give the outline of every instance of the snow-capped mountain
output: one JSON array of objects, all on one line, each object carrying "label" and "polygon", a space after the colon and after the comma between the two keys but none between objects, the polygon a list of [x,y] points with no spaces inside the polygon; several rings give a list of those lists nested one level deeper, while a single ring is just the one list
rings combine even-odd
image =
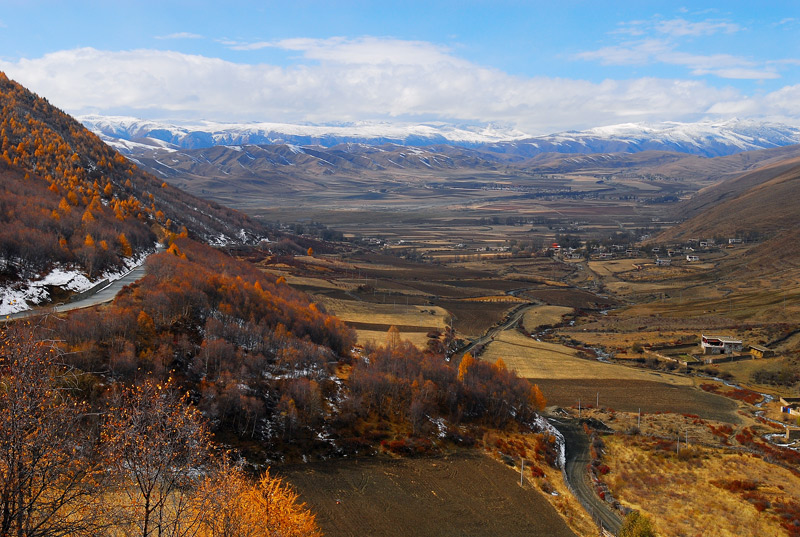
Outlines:
[{"label": "snow-capped mountain", "polygon": [[636,152],[648,150],[672,151],[711,157],[728,155],[746,151],[800,144],[800,128],[777,123],[733,119],[720,122],[704,121],[693,123],[666,122],[656,124],[632,123],[593,128],[583,131],[572,131],[491,145],[493,150],[531,156],[545,152],[570,153],[589,153]]},{"label": "snow-capped mountain", "polygon": [[194,149],[212,147],[218,145],[272,145],[276,144],[333,146],[343,143],[362,143],[373,145],[388,143],[412,146],[426,146],[438,144],[450,144],[462,146],[474,146],[510,140],[519,140],[528,136],[524,133],[516,130],[489,126],[471,127],[460,127],[441,123],[419,124],[357,123],[342,125],[302,125],[275,123],[249,123],[235,124],[204,121],[192,124],[177,124],[117,116],[100,116],[92,115],[78,118],[84,125],[123,152],[134,150],[140,146],[179,149]]},{"label": "snow-capped mountain", "polygon": [[359,143],[371,145],[392,144],[421,147],[442,144],[474,148],[526,157],[544,153],[591,153],[636,152],[648,150],[674,151],[711,157],[734,154],[738,152],[784,146],[800,143],[800,128],[778,123],[749,120],[704,121],[693,123],[668,122],[655,124],[631,123],[532,137],[517,130],[487,126],[460,127],[442,123],[420,124],[357,123],[345,125],[299,125],[275,123],[217,123],[205,121],[192,124],[181,124],[115,116],[83,116],[78,119],[107,142],[125,154],[136,154],[155,149],[173,150],[206,148],[215,146],[264,145],[286,144],[290,145],[331,147],[343,143]]}]

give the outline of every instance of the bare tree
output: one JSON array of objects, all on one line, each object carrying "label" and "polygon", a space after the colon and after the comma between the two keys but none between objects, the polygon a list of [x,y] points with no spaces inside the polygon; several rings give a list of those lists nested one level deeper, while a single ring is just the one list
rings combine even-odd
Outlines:
[{"label": "bare tree", "polygon": [[26,537],[76,535],[93,535],[98,531],[100,522],[96,510],[102,475],[90,429],[86,425],[85,405],[69,397],[69,373],[57,364],[55,347],[37,337],[32,326],[26,325],[5,327],[0,334],[0,537]]},{"label": "bare tree", "polygon": [[192,515],[196,489],[210,455],[210,438],[198,411],[179,395],[170,380],[162,384],[153,379],[148,379],[140,385],[124,388],[117,394],[102,433],[108,461],[119,477],[116,498],[118,526],[122,534],[149,537],[153,535],[177,537],[195,534],[198,519]]}]

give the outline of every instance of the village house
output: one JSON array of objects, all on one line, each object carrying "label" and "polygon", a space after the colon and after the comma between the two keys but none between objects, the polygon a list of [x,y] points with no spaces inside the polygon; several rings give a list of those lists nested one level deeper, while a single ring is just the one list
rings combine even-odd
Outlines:
[{"label": "village house", "polygon": [[654,263],[658,266],[670,266],[672,260],[668,258],[656,258]]},{"label": "village house", "polygon": [[800,414],[800,397],[781,397],[780,400],[781,408],[781,412],[792,415]]},{"label": "village house", "polygon": [[689,254],[691,255],[686,255],[686,261],[689,262],[696,262],[700,260],[699,256]]},{"label": "village house", "polygon": [[742,341],[727,337],[701,335],[701,345],[704,354],[731,354],[742,351]]},{"label": "village house", "polygon": [[766,358],[774,356],[776,354],[773,350],[763,346],[750,344],[749,347],[749,353],[755,358]]}]

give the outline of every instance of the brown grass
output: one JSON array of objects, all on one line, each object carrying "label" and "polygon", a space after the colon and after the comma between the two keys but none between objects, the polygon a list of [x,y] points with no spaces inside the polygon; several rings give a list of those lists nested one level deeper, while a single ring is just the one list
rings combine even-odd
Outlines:
[{"label": "brown grass", "polygon": [[[606,437],[606,452],[602,461],[612,469],[603,479],[610,487],[612,492],[625,505],[640,510],[650,516],[659,535],[666,537],[689,535],[724,537],[736,537],[774,535],[786,535],[775,508],[763,506],[762,500],[774,505],[781,501],[795,501],[800,495],[800,478],[786,469],[772,465],[753,455],[695,446],[678,457],[673,452],[660,449],[657,441],[632,437]],[[755,483],[757,493],[750,486],[738,487],[732,485],[734,480]]]},{"label": "brown grass", "polygon": [[351,300],[336,299],[319,295],[317,297],[327,311],[346,322],[378,324],[389,326],[396,325],[427,327],[434,329],[443,329],[446,325],[447,311],[437,306],[426,306],[408,305],[404,303],[382,303],[378,304]]},{"label": "brown grass", "polygon": [[572,308],[561,306],[537,306],[529,309],[523,317],[522,324],[527,331],[534,332],[538,328],[542,326],[553,325],[560,323],[564,316],[571,314],[574,310]]},{"label": "brown grass", "polygon": [[481,358],[491,361],[501,357],[509,369],[513,369],[520,377],[540,379],[609,379],[654,381],[677,385],[691,385],[693,381],[684,377],[663,374],[600,362],[593,359],[579,358],[576,350],[559,344],[537,341],[516,331],[505,331],[500,334],[487,347]]},{"label": "brown grass", "polygon": [[738,413],[738,404],[734,401],[698,389],[687,385],[673,385],[658,381],[605,379],[538,379],[534,378],[530,381],[538,384],[549,404],[564,407],[577,407],[579,398],[584,406],[595,405],[599,394],[599,406],[606,408],[629,412],[661,413],[693,414],[705,419],[731,423],[740,423],[743,419]]}]

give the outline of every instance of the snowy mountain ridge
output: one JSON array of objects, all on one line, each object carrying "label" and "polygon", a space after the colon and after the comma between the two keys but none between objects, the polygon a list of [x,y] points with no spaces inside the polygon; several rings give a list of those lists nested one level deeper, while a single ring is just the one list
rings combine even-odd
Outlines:
[{"label": "snowy mountain ridge", "polygon": [[206,148],[215,146],[262,145],[282,144],[300,146],[315,145],[329,147],[345,143],[359,143],[373,146],[387,143],[420,147],[440,144],[476,148],[528,157],[547,152],[576,153],[637,152],[647,150],[673,151],[712,157],[800,143],[800,128],[780,123],[752,120],[701,121],[693,123],[668,122],[658,123],[628,123],[533,137],[515,129],[493,126],[456,126],[443,123],[411,124],[372,123],[364,122],[341,125],[302,125],[279,123],[221,123],[204,121],[188,124],[155,121],[119,116],[84,116],[77,119],[122,153],[135,154],[149,150],[173,150]]}]

